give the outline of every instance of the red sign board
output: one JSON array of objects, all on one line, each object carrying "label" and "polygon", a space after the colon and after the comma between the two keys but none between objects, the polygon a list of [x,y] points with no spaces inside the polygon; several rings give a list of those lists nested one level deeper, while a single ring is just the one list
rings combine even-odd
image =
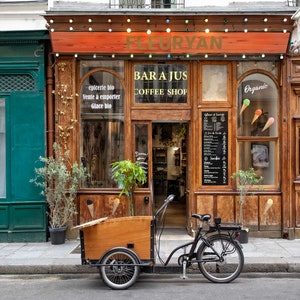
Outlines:
[{"label": "red sign board", "polygon": [[170,53],[175,54],[199,54],[203,53],[212,54],[226,53],[227,54],[253,54],[257,53],[274,54],[286,53],[290,35],[282,32],[249,32],[245,33],[239,32],[226,33],[214,32],[210,33],[190,32],[176,32],[166,33],[164,32],[147,34],[142,32],[111,32],[51,32],[51,39],[54,52],[67,53],[77,53],[126,54],[134,53],[135,54],[166,54]]}]

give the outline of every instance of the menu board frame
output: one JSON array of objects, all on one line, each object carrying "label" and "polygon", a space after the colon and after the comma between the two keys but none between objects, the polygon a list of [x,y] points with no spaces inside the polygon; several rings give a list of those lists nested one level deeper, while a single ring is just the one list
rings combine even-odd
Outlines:
[{"label": "menu board frame", "polygon": [[228,111],[203,111],[202,114],[202,185],[207,186],[224,186],[228,185],[228,115]]}]

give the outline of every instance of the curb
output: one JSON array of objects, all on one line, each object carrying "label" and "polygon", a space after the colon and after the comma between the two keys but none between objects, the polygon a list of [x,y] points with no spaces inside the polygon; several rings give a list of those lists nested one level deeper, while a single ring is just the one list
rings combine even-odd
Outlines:
[{"label": "curb", "polygon": [[[93,274],[98,273],[98,268],[96,267],[84,265],[33,265],[29,266],[23,265],[8,265],[6,266],[0,266],[0,275],[4,275],[45,274]],[[253,273],[268,274],[278,273],[283,274],[300,274],[300,264],[276,263],[270,263],[266,264],[258,263],[245,264],[242,273],[243,274],[249,274]],[[168,274],[172,273],[176,274],[182,272],[182,267],[175,265],[171,265],[166,267],[162,266],[154,266],[153,271],[150,267],[142,269],[142,272],[148,273],[161,274]],[[198,266],[193,268],[188,268],[186,272],[192,274],[195,273],[199,273]]]}]

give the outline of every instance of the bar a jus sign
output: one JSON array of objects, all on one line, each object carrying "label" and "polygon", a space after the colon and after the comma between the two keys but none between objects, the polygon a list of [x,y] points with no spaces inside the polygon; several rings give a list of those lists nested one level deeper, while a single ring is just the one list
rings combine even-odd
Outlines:
[{"label": "bar a jus sign", "polygon": [[136,103],[187,103],[188,83],[188,68],[187,64],[135,64],[134,69],[134,94]]},{"label": "bar a jus sign", "polygon": [[240,32],[225,33],[217,32],[210,33],[196,32],[173,32],[169,33],[163,32],[154,32],[149,35],[144,32],[133,32],[129,33],[125,32],[54,32],[50,33],[54,52],[65,53],[76,53],[127,54],[146,54],[150,53],[155,54],[195,54],[208,53],[215,54],[224,53],[231,54],[244,53],[242,54],[254,53],[277,54],[286,53],[290,34],[281,32],[250,32],[246,33]]}]

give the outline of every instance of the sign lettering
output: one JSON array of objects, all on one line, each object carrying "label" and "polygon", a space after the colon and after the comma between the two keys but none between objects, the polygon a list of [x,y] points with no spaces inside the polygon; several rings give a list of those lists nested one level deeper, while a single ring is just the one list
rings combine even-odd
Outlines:
[{"label": "sign lettering", "polygon": [[187,65],[183,64],[167,64],[162,65],[158,64],[154,65],[135,65],[134,76],[135,88],[134,86],[135,103],[170,103],[187,102],[187,92],[188,94],[187,84],[188,76]]},{"label": "sign lettering", "polygon": [[110,54],[115,53],[128,54],[132,53],[141,54],[149,53],[156,54],[169,54],[167,53],[180,54],[219,53],[234,54],[241,53],[245,54],[252,53],[271,53],[276,54],[285,53],[289,39],[289,33],[273,32],[248,32],[247,34],[240,32],[229,32],[225,33],[219,32],[208,33],[198,32],[174,32],[169,33],[163,32],[152,32],[149,36],[143,32],[133,32],[129,33],[125,32],[50,32],[54,52],[67,53],[105,53]]}]

